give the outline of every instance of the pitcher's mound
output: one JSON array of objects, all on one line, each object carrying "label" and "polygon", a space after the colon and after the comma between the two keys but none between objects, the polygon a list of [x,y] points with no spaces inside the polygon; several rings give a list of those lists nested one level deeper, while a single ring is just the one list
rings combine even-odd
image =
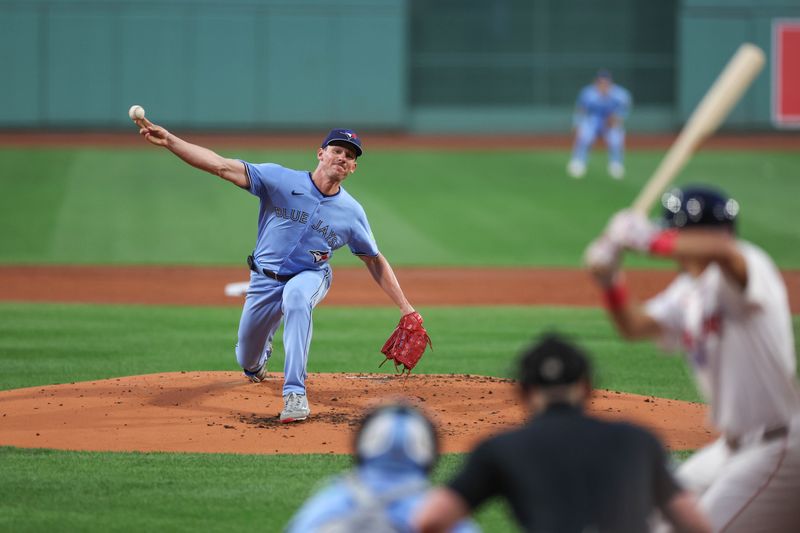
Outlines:
[{"label": "pitcher's mound", "polygon": [[[28,388],[0,392],[0,445],[78,450],[240,453],[350,453],[353,430],[366,408],[399,397],[418,405],[433,418],[441,431],[443,452],[467,452],[480,439],[525,421],[513,384],[508,380],[470,375],[412,375],[406,379],[384,374],[311,374],[307,381],[311,415],[307,421],[281,425],[276,417],[282,406],[282,375],[273,373],[268,381],[258,384],[249,383],[237,372],[180,372],[127,377],[107,380]],[[602,417],[635,421],[655,431],[671,449],[695,449],[707,443],[716,436],[705,423],[705,407],[699,404],[597,390],[590,407],[592,413]]]}]

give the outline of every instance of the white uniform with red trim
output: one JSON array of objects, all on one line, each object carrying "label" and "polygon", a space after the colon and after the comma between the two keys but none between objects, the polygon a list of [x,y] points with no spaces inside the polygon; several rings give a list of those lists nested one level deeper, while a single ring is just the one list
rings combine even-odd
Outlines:
[{"label": "white uniform with red trim", "polygon": [[668,349],[682,348],[694,370],[698,385],[710,404],[712,421],[722,434],[721,438],[694,454],[678,471],[678,479],[697,494],[716,531],[743,531],[800,532],[800,392],[796,378],[796,361],[791,317],[785,285],[778,270],[764,251],[749,243],[738,240],[738,247],[747,263],[747,286],[743,289],[726,277],[718,265],[712,264],[697,278],[683,273],[663,292],[646,303],[646,311],[664,330],[662,341]]}]

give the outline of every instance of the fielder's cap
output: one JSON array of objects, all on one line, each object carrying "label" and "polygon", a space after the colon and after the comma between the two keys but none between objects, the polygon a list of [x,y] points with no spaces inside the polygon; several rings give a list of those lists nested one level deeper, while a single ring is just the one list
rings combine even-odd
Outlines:
[{"label": "fielder's cap", "polygon": [[386,469],[405,470],[409,469],[427,471],[433,467],[438,457],[438,441],[433,424],[418,409],[400,402],[379,407],[366,415],[360,428],[356,433],[355,452],[357,463]]},{"label": "fielder's cap", "polygon": [[336,128],[331,130],[321,145],[321,148],[325,148],[334,141],[344,142],[350,144],[355,151],[357,156],[361,156],[363,152],[360,138],[355,131],[348,129]]},{"label": "fielder's cap", "polygon": [[596,75],[596,78],[600,79],[604,79],[611,80],[612,76],[610,71],[606,69],[599,69]]},{"label": "fielder's cap", "polygon": [[675,228],[700,227],[725,227],[735,231],[735,224],[739,211],[739,203],[720,190],[711,187],[698,185],[691,185],[680,188],[676,188],[662,195],[663,219],[666,226]]},{"label": "fielder's cap", "polygon": [[519,363],[519,382],[524,391],[534,387],[542,387],[572,384],[584,378],[590,378],[591,369],[588,356],[577,346],[558,335],[550,332],[541,338],[523,353]]}]

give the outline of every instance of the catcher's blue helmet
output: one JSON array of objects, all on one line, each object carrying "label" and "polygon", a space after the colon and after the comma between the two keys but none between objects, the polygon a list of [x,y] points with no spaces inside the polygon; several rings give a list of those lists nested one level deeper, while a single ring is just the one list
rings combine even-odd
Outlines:
[{"label": "catcher's blue helmet", "polygon": [[417,409],[409,405],[399,403],[382,406],[366,415],[356,435],[355,450],[356,462],[360,465],[372,465],[384,468],[405,469],[417,469],[427,472],[431,470],[438,457],[438,441],[433,424]]},{"label": "catcher's blue helmet", "polygon": [[666,226],[676,228],[699,227],[726,227],[734,231],[737,216],[739,212],[739,205],[737,201],[729,197],[721,191],[707,186],[687,186],[669,191],[662,196],[662,203],[664,210],[663,218]]}]

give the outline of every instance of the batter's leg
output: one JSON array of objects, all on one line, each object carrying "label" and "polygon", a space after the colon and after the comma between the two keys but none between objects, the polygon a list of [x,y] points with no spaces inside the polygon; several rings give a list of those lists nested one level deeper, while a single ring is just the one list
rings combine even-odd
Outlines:
[{"label": "batter's leg", "polygon": [[766,442],[761,442],[739,451],[699,502],[710,518],[715,531],[750,533],[786,531],[800,531],[800,424],[796,424],[794,431],[785,437]]},{"label": "batter's leg", "polygon": [[282,295],[284,284],[255,273],[251,273],[250,284],[240,320],[236,353],[237,360],[242,369],[251,372],[257,372],[266,362],[272,351],[271,341],[282,317]]},{"label": "batter's leg", "polygon": [[684,488],[691,491],[699,499],[714,482],[726,466],[731,457],[730,451],[723,439],[717,439],[715,442],[699,450],[686,460],[677,470],[676,477]]},{"label": "batter's leg", "polygon": [[[676,471],[676,477],[683,488],[693,493],[698,501],[714,482],[724,468],[731,455],[729,450],[723,439],[718,440],[696,452],[683,463]],[[654,528],[655,533],[674,533],[672,526],[661,517]]]},{"label": "batter's leg", "polygon": [[325,296],[330,286],[331,278],[329,269],[320,271],[306,271],[299,274],[286,283],[283,294],[284,335],[283,336],[285,352],[284,382],[283,395],[291,393],[305,395],[305,383],[308,355],[312,334],[312,310]]}]

